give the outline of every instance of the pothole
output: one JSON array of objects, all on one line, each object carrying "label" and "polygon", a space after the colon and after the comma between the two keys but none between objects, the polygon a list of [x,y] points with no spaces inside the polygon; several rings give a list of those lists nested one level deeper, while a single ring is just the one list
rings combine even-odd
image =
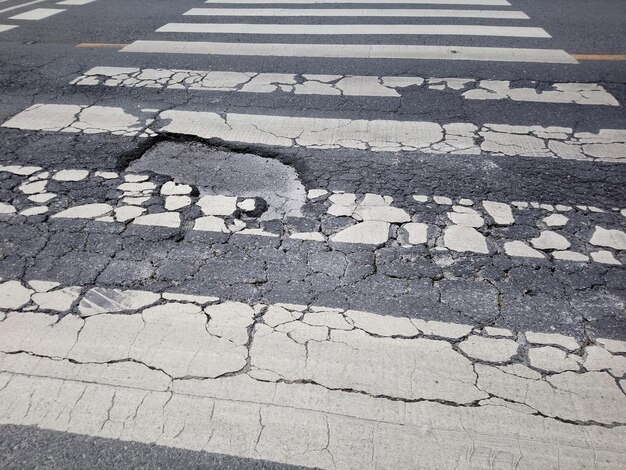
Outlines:
[{"label": "pothole", "polygon": [[267,202],[268,210],[260,217],[261,221],[292,216],[297,217],[302,216],[301,208],[305,202],[306,192],[294,168],[284,164],[277,160],[246,153],[238,153],[220,149],[216,149],[198,142],[159,142],[148,150],[143,156],[130,164],[128,170],[136,172],[150,171],[173,178],[177,183],[190,184],[198,187],[200,195],[220,195],[244,197],[261,197]]}]

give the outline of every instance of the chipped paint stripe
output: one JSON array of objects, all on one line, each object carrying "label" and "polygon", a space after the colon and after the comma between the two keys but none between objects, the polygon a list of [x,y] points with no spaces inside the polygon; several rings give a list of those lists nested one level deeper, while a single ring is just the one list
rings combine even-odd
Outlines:
[{"label": "chipped paint stripe", "polygon": [[183,54],[290,57],[351,58],[374,59],[482,61],[576,64],[577,60],[562,50],[483,47],[409,45],[303,44],[195,42],[185,41],[145,41],[136,41],[124,48],[121,52]]},{"label": "chipped paint stripe", "polygon": [[[607,265],[618,266],[622,264],[607,247],[613,247],[619,238],[624,239],[624,232],[616,229],[610,230],[597,226],[591,240],[593,246],[588,255],[578,251],[567,249],[571,244],[566,238],[549,230],[542,230],[538,237],[532,238],[529,243],[520,240],[502,239],[495,240],[489,239],[473,228],[451,222],[443,227],[434,226],[443,233],[441,239],[446,249],[459,253],[494,254],[494,249],[490,250],[487,241],[496,248],[495,252],[517,258],[544,260],[548,255],[542,251],[550,251],[549,256],[557,265],[562,262],[579,263],[593,262]],[[228,217],[203,216],[185,221],[194,223],[190,230],[248,237],[248,236],[278,238],[320,243],[364,245],[374,247],[386,245],[389,241],[397,241],[403,247],[432,244],[436,249],[430,249],[433,256],[442,253],[436,238],[428,238],[427,233],[434,225],[410,222],[410,218],[395,225],[405,231],[390,237],[390,223],[376,220],[361,221],[360,217],[355,219],[357,223],[329,237],[320,232],[296,232],[279,235],[260,228],[244,228],[248,225],[244,223],[237,227],[229,222]],[[126,225],[128,223],[149,227],[178,229],[183,223],[180,213],[174,210],[146,214],[146,209],[126,199],[145,199],[139,203],[151,201],[153,194],[141,197],[127,196],[121,200],[122,204],[116,208],[106,203],[97,203],[73,205],[62,211],[49,215],[54,219],[65,219],[94,220],[99,223]],[[0,214],[5,216],[18,215],[26,217],[48,215],[48,206],[36,205],[18,212],[11,204],[0,202]],[[450,221],[456,221],[460,224],[467,223],[460,219],[467,213],[453,210],[447,214]],[[391,206],[374,208],[382,213],[393,210],[394,215],[406,211]],[[328,214],[336,215],[332,206],[326,210]],[[475,216],[481,225],[485,222],[481,216]],[[565,245],[556,247],[549,244],[554,242],[560,243]],[[356,209],[355,214],[368,209]],[[215,197],[229,199],[228,195]],[[531,246],[541,247],[542,252]],[[545,216],[541,223],[547,224]],[[185,202],[185,208],[192,202]],[[499,225],[512,225],[511,222]],[[195,201],[199,206],[202,201]],[[505,203],[491,203],[501,205]]]},{"label": "chipped paint stripe", "polygon": [[405,468],[418,461],[429,467],[482,467],[485,461],[476,459],[476,442],[493,454],[534,467],[592,465],[600,452],[604,464],[617,468],[626,460],[623,425],[626,421],[626,399],[616,380],[623,370],[624,341],[585,338],[583,345],[570,336],[467,325],[305,305],[247,303],[223,301],[205,294],[186,296],[146,291],[62,286],[55,282],[10,280],[0,284],[0,305],[14,311],[0,317],[0,422],[89,435],[233,455],[322,468]]},{"label": "chipped paint stripe", "polygon": [[299,95],[370,96],[387,97],[401,97],[405,87],[419,87],[426,90],[456,93],[469,100],[508,100],[530,102],[619,106],[619,102],[600,85],[593,83],[553,83],[551,88],[539,91],[535,88],[512,87],[510,81],[490,80],[476,80],[460,78],[385,77],[367,76],[355,76],[244,72],[171,69],[144,69],[129,67],[113,67],[99,66],[91,69],[70,83],[77,85],[90,86],[100,85],[118,87],[163,88],[177,90],[242,92],[247,93],[261,93],[284,92]]},{"label": "chipped paint stripe", "polygon": [[[110,223],[116,222],[177,229],[193,225],[193,230],[218,233],[288,238],[318,242],[344,243],[381,246],[394,241],[403,247],[425,245],[431,248],[443,246],[454,251],[488,254],[494,251],[516,257],[545,259],[548,251],[554,259],[578,262],[597,262],[616,265],[621,263],[607,247],[618,253],[626,249],[626,234],[620,230],[605,228],[609,219],[614,219],[609,225],[621,227],[621,217],[615,214],[602,217],[604,227],[597,224],[590,238],[588,233],[571,226],[582,222],[586,228],[595,224],[593,213],[615,212],[589,206],[570,206],[520,202],[506,203],[488,200],[476,205],[468,198],[453,199],[443,196],[414,195],[412,201],[404,208],[393,205],[392,197],[368,193],[361,197],[351,193],[340,193],[319,189],[310,190],[306,196],[328,216],[353,218],[356,223],[335,234],[316,232],[296,232],[289,229],[280,234],[264,231],[262,220],[248,215],[244,221],[235,217],[239,207],[245,214],[257,208],[255,197],[264,198],[258,193],[239,197],[219,195],[199,197],[191,197],[192,186],[170,182],[162,184],[150,180],[150,176],[132,173],[124,175],[124,181],[116,187],[121,195],[86,204],[77,204],[72,193],[73,185],[90,177],[90,171],[83,169],[66,169],[58,171],[43,171],[42,167],[0,166],[0,171],[27,178],[16,188],[15,197],[0,203],[0,215],[42,216],[54,219],[79,219]],[[515,225],[517,213],[530,211],[540,229],[536,238],[513,240],[497,232],[484,235],[474,228]],[[436,204],[449,211],[434,224],[415,223],[411,220],[424,220],[424,204]],[[59,194],[46,191],[50,179],[62,183],[57,188],[69,201],[61,208],[53,204]],[[282,219],[286,215],[272,205],[277,201],[268,199],[268,210],[262,217]],[[108,172],[94,172],[91,179],[119,179],[121,175]],[[189,216],[185,209],[193,205],[198,206],[204,216]],[[572,223],[564,213],[590,212],[583,218],[577,215]],[[298,200],[290,215],[301,214],[303,200]],[[559,234],[550,229],[569,225],[571,231]],[[146,215],[145,203],[156,211]],[[391,224],[397,225],[401,231],[390,231]],[[561,214],[544,215],[555,210]],[[22,195],[28,195],[28,202],[24,201]],[[54,210],[46,205],[50,200]],[[531,218],[525,214],[526,224]]]},{"label": "chipped paint stripe", "polygon": [[[229,455],[323,469],[352,468],[367,470],[382,468],[411,468],[416,461],[426,464],[426,468],[487,468],[491,460],[512,462],[524,461],[528,468],[593,468],[599,454],[606,468],[623,468],[626,461],[623,426],[587,426],[560,421],[536,412],[529,406],[498,398],[486,399],[472,407],[463,407],[439,402],[435,399],[412,402],[341,391],[309,383],[278,383],[241,377],[199,380],[173,381],[174,391],[161,390],[160,385],[169,380],[146,371],[144,366],[128,362],[71,367],[66,360],[51,360],[17,354],[5,357],[6,368],[17,371],[0,373],[0,398],[9,405],[1,408],[0,423],[29,426],[76,434]],[[574,406],[622,408],[615,391],[602,403],[596,397],[580,398],[590,389],[606,394],[608,374],[601,372],[587,373],[580,380],[575,373],[557,374],[558,386],[515,376],[516,368],[477,367],[481,380],[500,395],[514,396],[513,386],[529,387],[528,403],[542,400],[566,407]],[[123,374],[146,380],[140,387],[117,386]],[[52,371],[47,374],[65,375],[62,379],[37,375],[26,368],[30,363],[37,371],[47,364]],[[419,369],[400,373],[418,376],[428,372]],[[574,391],[568,390],[564,382],[572,378]],[[556,389],[553,396],[542,389]],[[572,406],[564,403],[565,398],[572,399]]]},{"label": "chipped paint stripe", "polygon": [[6,121],[2,127],[55,132],[86,133],[111,133],[115,135],[149,137],[164,132],[235,142],[284,147],[300,147],[316,149],[354,149],[391,152],[417,152],[437,154],[468,155],[489,154],[493,155],[562,158],[592,161],[596,160],[623,163],[626,147],[626,129],[601,129],[598,133],[576,132],[572,128],[486,124],[481,127],[471,123],[461,122],[443,124],[421,121],[375,120],[228,113],[223,116],[218,113],[180,110],[143,110],[134,114],[119,107],[47,104],[41,103],[32,106]]},{"label": "chipped paint stripe", "polygon": [[294,35],[432,35],[465,36],[514,37],[539,38],[548,38],[552,37],[543,29],[535,27],[488,26],[478,25],[427,25],[353,24],[314,25],[304,24],[265,24],[231,23],[169,23],[156,30],[158,32],[232,34]]},{"label": "chipped paint stripe", "polygon": [[193,8],[183,14],[187,16],[222,16],[245,17],[249,16],[258,17],[403,17],[420,17],[464,18],[505,19],[530,19],[523,11],[503,10],[465,10],[443,9],[351,9],[338,8],[334,9],[305,9],[283,8]]}]

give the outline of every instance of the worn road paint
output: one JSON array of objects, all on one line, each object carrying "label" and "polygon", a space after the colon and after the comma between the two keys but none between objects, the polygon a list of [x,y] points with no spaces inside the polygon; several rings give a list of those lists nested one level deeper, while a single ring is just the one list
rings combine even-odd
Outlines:
[{"label": "worn road paint", "polygon": [[429,468],[485,467],[487,463],[524,461],[526,465],[572,467],[574,463],[593,465],[600,454],[605,465],[617,468],[626,463],[625,435],[626,399],[617,381],[624,371],[625,342],[597,339],[582,345],[573,337],[460,324],[304,305],[229,302],[212,296],[72,286],[37,280],[26,282],[10,280],[0,284],[0,305],[13,310],[0,320],[0,422],[48,429],[325,468],[408,468],[417,461]]},{"label": "worn road paint", "polygon": [[466,78],[367,76],[300,74],[189,70],[99,66],[91,69],[71,82],[76,85],[90,86],[101,85],[113,87],[152,88],[195,91],[219,91],[253,93],[264,93],[283,92],[298,95],[401,97],[407,87],[418,87],[424,90],[458,94],[468,100],[505,100],[547,103],[564,103],[592,105],[619,106],[619,102],[600,85],[593,83],[553,83],[550,87],[539,90],[537,81],[528,87],[514,87],[508,80],[477,80]]},{"label": "worn road paint", "polygon": [[598,133],[580,132],[571,128],[493,124],[478,125],[467,122],[455,122],[442,125],[437,122],[327,118],[279,115],[202,112],[176,109],[163,111],[145,110],[139,113],[127,112],[124,108],[80,105],[35,104],[4,123],[2,127],[44,131],[94,134],[110,133],[115,135],[149,137],[163,132],[236,142],[283,147],[326,149],[354,149],[391,152],[420,152],[432,154],[473,155],[485,154],[550,158],[554,157],[593,161],[625,162],[625,129],[601,129]]}]

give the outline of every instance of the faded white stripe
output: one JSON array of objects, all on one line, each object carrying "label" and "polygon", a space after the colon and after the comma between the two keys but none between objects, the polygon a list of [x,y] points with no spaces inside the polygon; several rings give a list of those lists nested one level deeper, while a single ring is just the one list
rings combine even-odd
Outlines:
[{"label": "faded white stripe", "polygon": [[0,25],[0,32],[4,32],[18,27],[19,26],[13,25]]},{"label": "faded white stripe", "polygon": [[238,43],[171,41],[136,41],[120,50],[125,52],[218,55],[297,57],[342,58],[428,60],[447,60],[515,62],[552,63],[578,64],[574,58],[563,50],[483,47],[407,45],[301,44],[267,43]]},{"label": "faded white stripe", "polygon": [[159,28],[156,32],[207,33],[289,35],[439,35],[472,36],[521,37],[548,38],[552,37],[544,29],[535,27],[486,26],[480,25],[423,25],[361,24],[326,25],[292,24],[263,24],[227,23],[223,24],[213,23],[169,23]]},{"label": "faded white stripe", "polygon": [[454,18],[476,18],[499,19],[530,19],[525,13],[520,11],[486,10],[425,9],[334,9],[302,9],[280,8],[194,8],[183,14],[189,16],[231,16],[244,17],[249,16],[260,17],[431,17]]},{"label": "faded white stripe", "polygon": [[15,20],[31,20],[35,21],[44,19],[59,13],[66,11],[67,10],[61,9],[42,8],[38,8],[33,10],[16,15],[9,18]]}]

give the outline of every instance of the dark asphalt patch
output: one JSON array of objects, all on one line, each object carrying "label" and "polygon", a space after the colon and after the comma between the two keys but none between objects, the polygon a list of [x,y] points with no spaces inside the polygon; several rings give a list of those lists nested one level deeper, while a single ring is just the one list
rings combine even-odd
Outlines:
[{"label": "dark asphalt patch", "polygon": [[28,469],[37,470],[122,469],[135,470],[139,469],[196,470],[294,470],[304,468],[265,461],[241,458],[220,454],[193,451],[128,441],[99,438],[41,429],[28,426],[0,425],[0,467],[6,470]]}]

